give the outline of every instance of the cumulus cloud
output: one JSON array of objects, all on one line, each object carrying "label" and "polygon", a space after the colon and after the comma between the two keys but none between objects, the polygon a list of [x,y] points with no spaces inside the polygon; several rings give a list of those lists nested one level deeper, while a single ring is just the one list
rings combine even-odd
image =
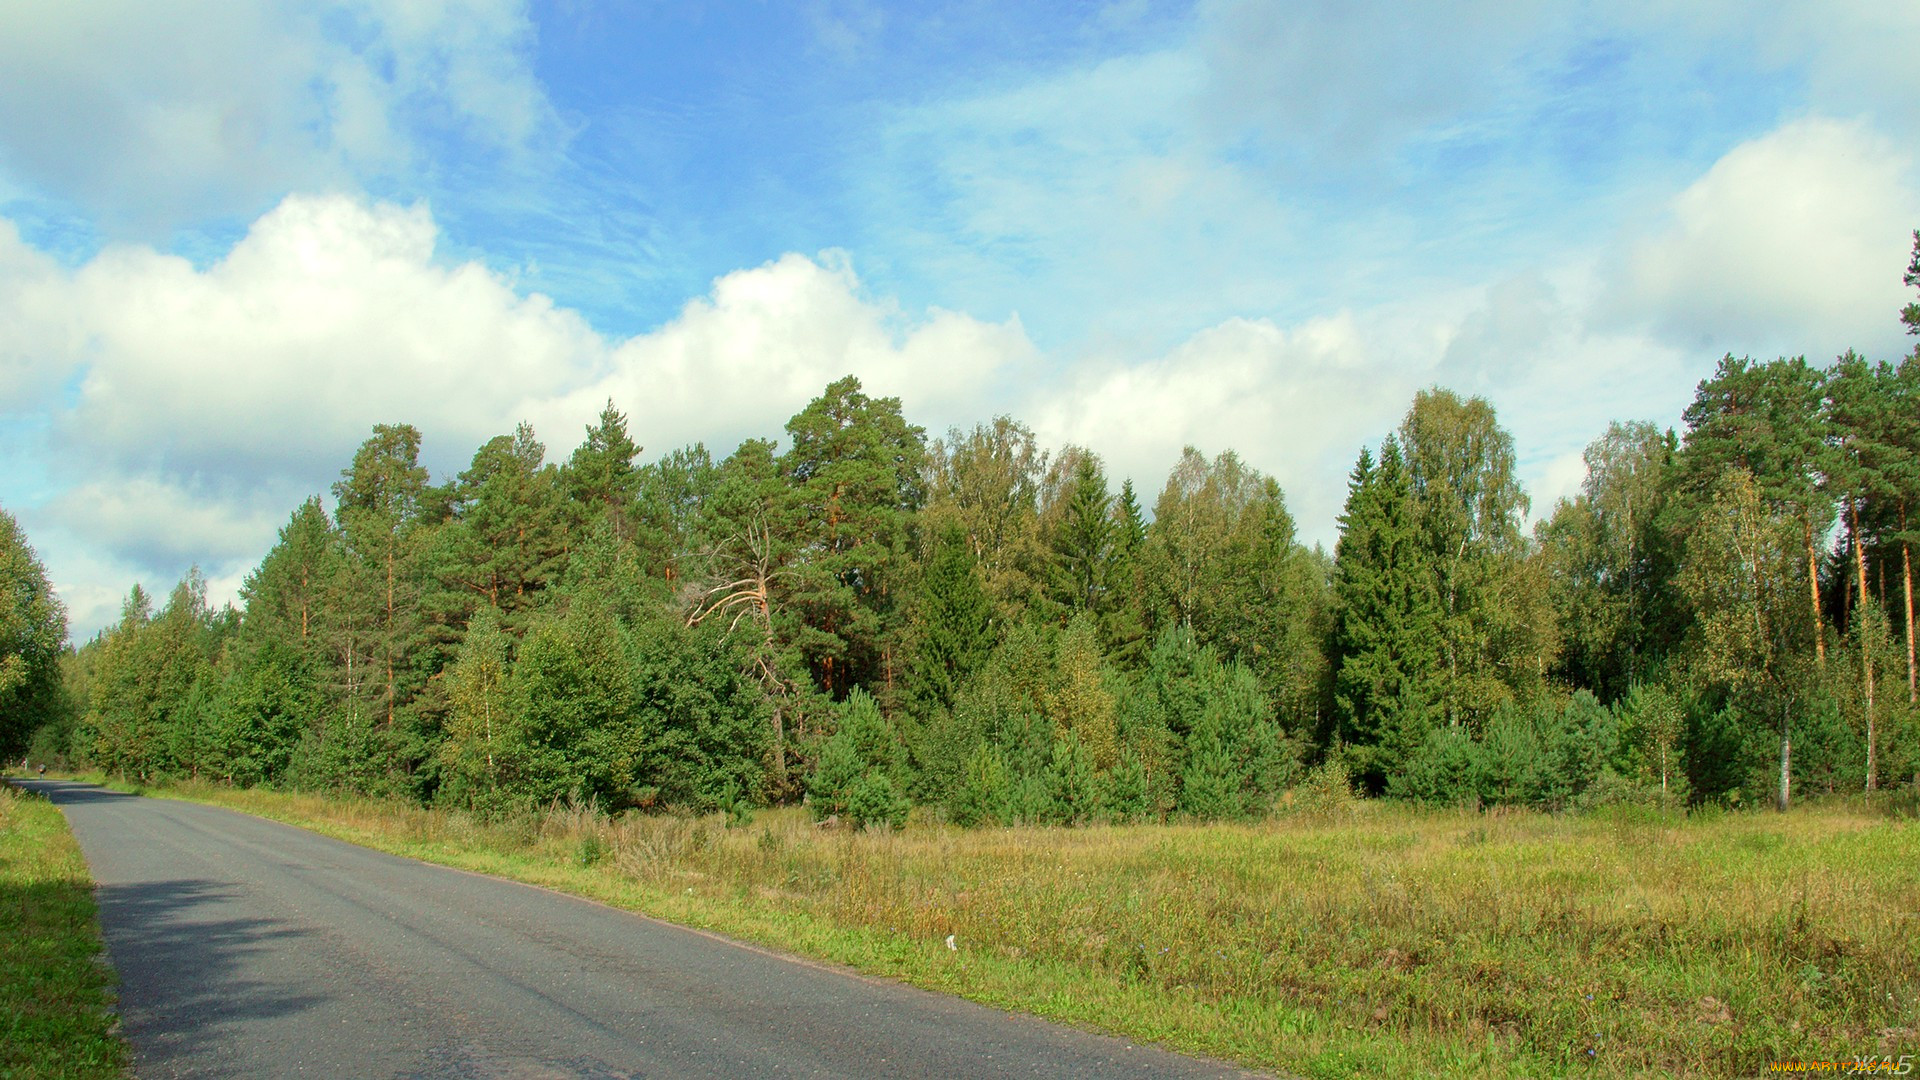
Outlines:
[{"label": "cumulus cloud", "polygon": [[915,419],[957,423],[1036,362],[1020,322],[986,323],[952,311],[909,312],[867,295],[845,255],[790,256],[726,275],[663,326],[624,341],[608,341],[579,316],[478,262],[446,260],[429,209],[325,196],[289,198],[259,220],[223,258],[203,268],[139,245],[113,246],[78,268],[64,269],[0,226],[0,414],[45,434],[49,498],[0,482],[0,500],[33,500],[35,520],[96,554],[73,565],[171,575],[198,561],[213,580],[239,581],[301,497],[326,490],[375,422],[409,422],[424,431],[426,461],[442,476],[457,470],[484,440],[530,418],[557,457],[565,455],[608,397],[629,414],[634,435],[655,452],[700,439],[724,453],[746,435],[772,435],[832,379],[856,373],[872,393],[902,396]]},{"label": "cumulus cloud", "polygon": [[1885,353],[1899,348],[1898,310],[1905,301],[1901,279],[1914,223],[1920,220],[1920,197],[1910,184],[1911,156],[1864,124],[1814,117],[1792,122],[1732,149],[1700,178],[1672,199],[1661,222],[1630,241],[1615,262],[1606,306],[1615,321],[1641,324],[1683,346],[1715,353],[1748,351],[1802,353],[1821,360],[1854,346]]},{"label": "cumulus cloud", "polygon": [[623,405],[636,436],[661,449],[702,439],[721,452],[742,436],[779,434],[784,421],[835,377],[857,373],[869,394],[901,396],[915,418],[958,423],[988,390],[1032,363],[1035,354],[1017,320],[992,325],[955,312],[934,310],[921,320],[909,320],[894,305],[865,298],[849,262],[837,254],[820,261],[790,254],[763,266],[730,274],[716,281],[710,295],[688,303],[673,322],[614,348],[604,377],[540,409],[541,416],[588,416],[607,398]]},{"label": "cumulus cloud", "polygon": [[199,215],[249,213],[286,190],[327,186],[394,174],[413,166],[417,139],[442,134],[497,151],[516,152],[552,128],[551,110],[527,63],[532,26],[516,0],[454,0],[431,4],[370,0],[326,7],[294,0],[194,0],[160,5],[134,0],[12,5],[0,21],[0,166],[47,193],[84,203],[115,227],[153,235]]},{"label": "cumulus cloud", "polygon": [[256,224],[225,258],[204,270],[146,247],[111,247],[72,275],[59,299],[67,320],[58,337],[82,346],[66,353],[42,350],[74,367],[75,400],[57,415],[58,436],[86,460],[120,469],[160,467],[177,474],[262,478],[301,474],[362,437],[372,421],[408,420],[441,437],[471,443],[488,437],[533,389],[549,391],[587,376],[603,360],[604,344],[578,315],[516,291],[510,280],[474,262],[443,266],[434,259],[436,228],[425,206],[366,205],[344,197],[290,198]]},{"label": "cumulus cloud", "polygon": [[1420,380],[1420,365],[1432,361],[1432,326],[1398,323],[1388,313],[1368,312],[1365,323],[1348,312],[1286,328],[1267,320],[1231,319],[1199,333],[1161,357],[1142,363],[1099,366],[1027,404],[1036,432],[1053,443],[1086,445],[1103,455],[1116,475],[1131,477],[1148,508],[1184,445],[1193,445],[1210,456],[1229,449],[1281,482],[1306,539],[1328,540],[1345,491],[1339,480],[1362,445],[1376,443],[1398,420]]}]

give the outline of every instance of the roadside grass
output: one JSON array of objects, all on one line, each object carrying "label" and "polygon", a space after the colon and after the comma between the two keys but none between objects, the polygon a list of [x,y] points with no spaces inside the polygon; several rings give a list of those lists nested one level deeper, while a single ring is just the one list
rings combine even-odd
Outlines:
[{"label": "roadside grass", "polygon": [[968,831],[919,823],[898,834],[816,829],[800,809],[760,812],[749,825],[729,828],[722,817],[604,816],[569,807],[502,821],[396,804],[191,785],[167,792],[280,819],[396,853],[526,881],[996,1005],[1256,1066],[1317,1077],[1381,1072],[1441,1076],[1759,1075],[1774,1061],[1845,1061],[1860,1055],[1920,1054],[1920,831],[1855,802],[1810,806],[1789,813],[1668,814],[1624,810],[1579,816],[1418,810],[1379,802],[1253,824]]},{"label": "roadside grass", "polygon": [[88,871],[61,813],[43,798],[0,782],[0,1078],[99,1078],[128,1076],[129,1054],[111,1013],[113,976],[106,966]]}]

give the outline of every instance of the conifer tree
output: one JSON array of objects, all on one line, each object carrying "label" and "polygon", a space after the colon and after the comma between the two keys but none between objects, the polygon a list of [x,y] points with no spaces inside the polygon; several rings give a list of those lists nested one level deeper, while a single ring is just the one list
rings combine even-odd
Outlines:
[{"label": "conifer tree", "polygon": [[793,530],[790,541],[810,555],[792,567],[791,604],[801,623],[794,639],[823,691],[838,696],[861,684],[889,686],[896,675],[891,646],[898,611],[910,520],[923,501],[921,470],[925,453],[922,430],[902,419],[898,398],[870,398],[851,375],[835,382],[786,424],[791,445],[779,464],[788,487],[785,523]]},{"label": "conifer tree", "polygon": [[624,540],[632,537],[631,521],[641,484],[640,473],[636,463],[642,449],[629,435],[626,418],[609,398],[595,423],[586,428],[586,439],[572,454],[564,470],[566,487],[578,530],[584,532],[599,518],[610,517],[616,522],[616,531]]},{"label": "conifer tree", "polygon": [[557,584],[565,572],[568,544],[558,472],[544,462],[545,450],[529,425],[521,423],[512,436],[497,436],[482,446],[453,486],[452,519],[435,535],[432,569],[439,585],[453,593],[450,616],[455,625],[465,624],[467,613],[486,605],[499,613],[504,629],[521,632],[527,615],[538,606],[545,590]]},{"label": "conifer tree", "polygon": [[993,647],[995,635],[993,607],[980,581],[969,543],[957,524],[949,525],[936,542],[933,553],[922,578],[915,611],[915,647],[908,674],[908,700],[916,715],[929,716],[936,710],[950,708],[961,685],[985,662]]},{"label": "conifer tree", "polygon": [[1071,457],[1071,478],[1065,484],[1058,509],[1048,515],[1048,544],[1052,557],[1050,595],[1070,612],[1103,613],[1112,605],[1109,596],[1119,527],[1113,516],[1106,478],[1096,455],[1075,447]]},{"label": "conifer tree", "polygon": [[373,705],[391,730],[405,690],[406,653],[418,623],[415,583],[412,575],[416,533],[427,497],[427,470],[418,464],[420,433],[411,425],[377,425],[334,487],[336,514],[352,556],[373,589],[364,601],[351,590],[335,596],[335,608],[350,606],[361,609],[348,616],[363,630],[349,648],[361,650],[360,661],[374,669],[365,681],[349,680],[353,685],[373,688]]},{"label": "conifer tree", "polygon": [[1353,772],[1374,791],[1383,790],[1385,779],[1424,741],[1441,714],[1428,686],[1438,662],[1437,625],[1440,613],[1413,496],[1397,440],[1387,438],[1377,466],[1364,448],[1352,474],[1336,554],[1333,589],[1334,739],[1351,748]]},{"label": "conifer tree", "polygon": [[1736,472],[1745,472],[1761,500],[1798,523],[1805,569],[1800,579],[1808,602],[1807,628],[1814,642],[1816,663],[1825,665],[1826,625],[1822,610],[1817,539],[1825,535],[1833,519],[1832,502],[1821,489],[1828,453],[1821,408],[1823,374],[1799,358],[1760,363],[1728,355],[1721,360],[1713,376],[1701,382],[1683,416],[1687,431],[1675,478],[1687,497],[1677,504],[1676,530],[1683,535],[1692,533],[1698,514],[1712,505],[1719,483]]}]

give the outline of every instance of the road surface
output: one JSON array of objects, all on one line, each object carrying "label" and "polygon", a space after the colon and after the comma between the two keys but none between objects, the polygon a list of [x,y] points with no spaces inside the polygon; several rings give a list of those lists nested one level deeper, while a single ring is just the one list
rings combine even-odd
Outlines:
[{"label": "road surface", "polygon": [[943,1077],[1194,1077],[1250,1074],[884,981],[863,978],[536,888],[387,855],[258,818],[197,804],[129,796],[82,784],[24,780],[64,809],[92,870],[109,957],[120,977],[120,1010],[140,1077]]}]

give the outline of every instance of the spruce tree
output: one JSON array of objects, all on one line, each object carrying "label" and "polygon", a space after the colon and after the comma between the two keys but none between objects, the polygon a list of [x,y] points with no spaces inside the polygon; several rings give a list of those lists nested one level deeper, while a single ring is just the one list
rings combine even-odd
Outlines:
[{"label": "spruce tree", "polygon": [[977,566],[965,537],[957,525],[950,525],[938,539],[922,579],[915,608],[915,649],[908,668],[907,695],[912,711],[923,717],[951,707],[961,685],[985,662],[993,647],[995,635],[993,607],[978,577]]},{"label": "spruce tree", "polygon": [[1437,639],[1440,614],[1412,490],[1396,439],[1387,438],[1378,465],[1364,449],[1351,477],[1346,509],[1341,516],[1334,575],[1334,739],[1350,748],[1352,771],[1373,791],[1383,790],[1385,782],[1422,743],[1441,715],[1429,687],[1438,660]]}]

